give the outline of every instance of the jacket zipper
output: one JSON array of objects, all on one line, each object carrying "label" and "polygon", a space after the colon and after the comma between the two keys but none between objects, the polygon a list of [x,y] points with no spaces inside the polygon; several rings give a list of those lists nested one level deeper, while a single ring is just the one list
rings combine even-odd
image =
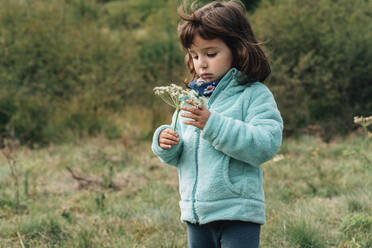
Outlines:
[{"label": "jacket zipper", "polygon": [[[197,132],[196,139],[197,139],[196,146],[195,154],[196,172],[196,176],[195,183],[193,188],[192,197],[192,204],[193,214],[197,224],[199,223],[199,217],[197,214],[195,204],[195,197],[198,181],[198,151],[200,136],[200,130],[198,129],[196,129],[196,134]],[[207,105],[209,110],[211,105],[212,101],[211,100],[215,101],[214,97],[215,98],[217,93],[216,89],[212,94],[209,100]],[[218,84],[216,88],[218,88],[219,85]],[[234,74],[233,75],[234,77]]]},{"label": "jacket zipper", "polygon": [[[198,181],[198,152],[200,137],[200,131],[198,128],[194,131],[197,133],[196,136],[196,145],[195,154],[196,172],[196,176],[195,183],[193,188],[192,197],[192,204],[193,214],[197,224],[199,224],[199,217],[196,211],[195,202],[195,197]],[[209,110],[211,102],[210,100],[213,99],[213,93],[211,97],[209,100],[207,105]]]},{"label": "jacket zipper", "polygon": [[200,135],[200,132],[197,128],[196,131],[196,145],[195,154],[196,172],[195,183],[193,188],[192,197],[192,207],[195,220],[196,218],[196,223],[199,223],[199,218],[196,211],[195,202],[195,197],[198,181],[198,151]]}]

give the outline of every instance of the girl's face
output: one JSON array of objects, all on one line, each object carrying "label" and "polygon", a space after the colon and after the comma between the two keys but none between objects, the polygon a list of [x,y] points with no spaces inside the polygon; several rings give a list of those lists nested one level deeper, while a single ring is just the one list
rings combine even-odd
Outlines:
[{"label": "girl's face", "polygon": [[189,50],[189,52],[192,57],[193,64],[197,75],[205,81],[209,82],[218,80],[222,78],[231,67],[233,59],[232,53],[230,49],[222,40],[218,38],[211,40],[206,40],[202,38],[198,34],[194,37],[192,45]]}]

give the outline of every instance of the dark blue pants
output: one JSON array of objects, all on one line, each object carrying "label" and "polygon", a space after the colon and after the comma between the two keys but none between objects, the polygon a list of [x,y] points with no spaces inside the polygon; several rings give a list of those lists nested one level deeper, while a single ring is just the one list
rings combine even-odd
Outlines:
[{"label": "dark blue pants", "polygon": [[226,221],[216,221],[201,225],[197,224],[192,224],[187,222],[188,240],[188,247],[191,248],[244,248],[259,248],[260,230],[260,224],[253,223],[249,222],[237,221],[232,221],[228,220]]}]

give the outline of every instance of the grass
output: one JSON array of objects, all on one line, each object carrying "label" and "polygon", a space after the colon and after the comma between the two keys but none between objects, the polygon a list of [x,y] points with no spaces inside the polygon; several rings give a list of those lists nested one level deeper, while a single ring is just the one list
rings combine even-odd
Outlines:
[{"label": "grass", "polygon": [[319,227],[314,225],[309,221],[307,222],[302,219],[298,220],[300,221],[295,220],[294,222],[289,224],[286,231],[286,237],[290,243],[294,247],[298,246],[302,248],[309,248],[316,247],[321,248],[326,246],[325,238],[321,232],[319,231]]},{"label": "grass", "polygon": [[[17,201],[12,177],[5,156],[0,156],[0,247],[21,247],[21,243],[26,247],[183,247],[187,246],[186,226],[179,219],[179,201],[177,172],[175,168],[162,164],[151,152],[149,141],[139,140],[125,141],[98,137],[79,141],[75,143],[51,146],[32,150],[26,147],[20,147],[12,153],[20,174],[19,190],[20,194]],[[346,151],[358,146],[363,139],[357,134],[344,139],[339,138],[327,144],[315,137],[304,136],[294,139],[285,140],[280,151],[281,159],[270,161],[263,165],[267,210],[267,223],[263,226],[261,236],[261,247],[325,248],[330,247],[371,247],[372,218],[372,168],[359,158]],[[81,183],[74,179],[66,167],[70,167],[77,175],[96,183]],[[372,157],[371,144],[364,149],[368,156]]]}]

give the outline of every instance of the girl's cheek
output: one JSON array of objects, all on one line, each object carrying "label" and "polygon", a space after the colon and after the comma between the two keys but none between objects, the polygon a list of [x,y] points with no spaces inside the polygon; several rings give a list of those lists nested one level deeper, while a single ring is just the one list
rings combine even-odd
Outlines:
[{"label": "girl's cheek", "polygon": [[199,63],[196,61],[193,62],[195,70],[198,70],[199,66]]}]

